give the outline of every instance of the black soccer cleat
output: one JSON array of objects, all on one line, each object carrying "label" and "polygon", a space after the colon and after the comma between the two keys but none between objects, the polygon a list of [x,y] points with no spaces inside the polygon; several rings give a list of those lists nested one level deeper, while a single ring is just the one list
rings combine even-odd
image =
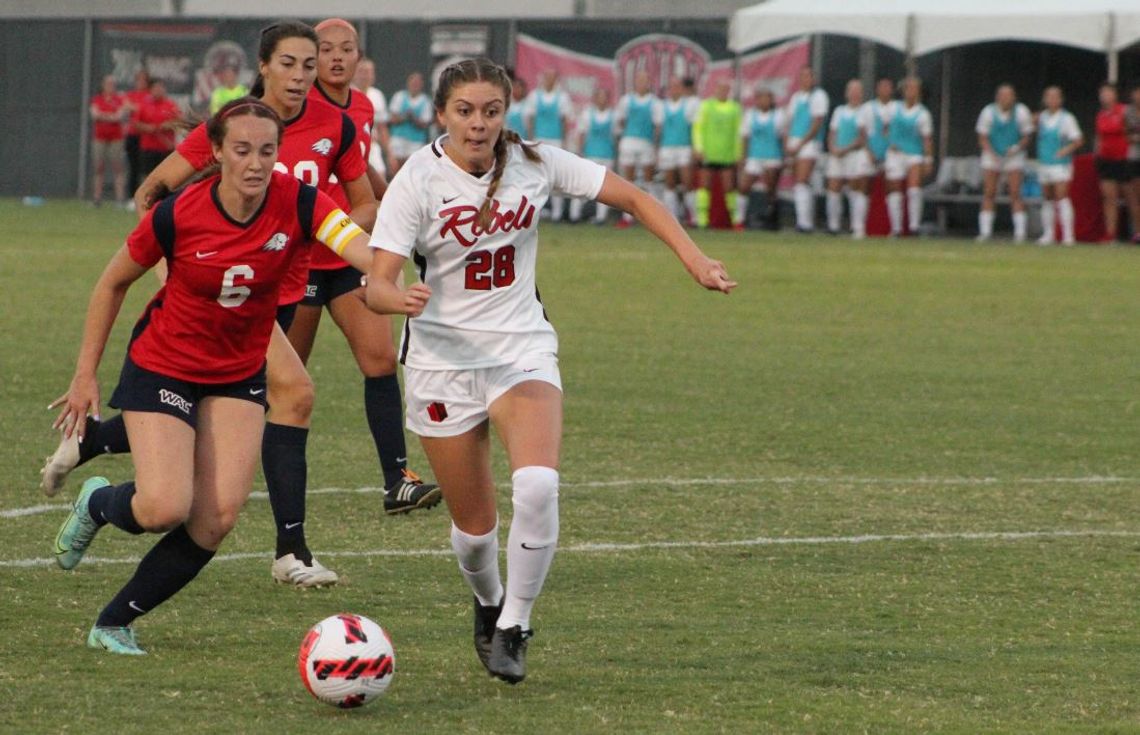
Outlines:
[{"label": "black soccer cleat", "polygon": [[441,489],[437,485],[425,483],[414,473],[405,469],[402,478],[385,490],[384,499],[384,508],[386,513],[390,515],[404,514],[421,508],[427,509],[433,507],[439,503],[442,497]]},{"label": "black soccer cleat", "polygon": [[533,630],[523,630],[517,625],[505,630],[496,628],[492,638],[490,655],[487,667],[492,676],[512,684],[516,684],[524,680],[526,675],[526,665],[525,658],[527,642],[534,634]]},{"label": "black soccer cleat", "polygon": [[484,667],[490,672],[489,660],[492,648],[492,641],[495,630],[495,626],[502,609],[502,602],[495,606],[483,606],[475,596],[474,601],[474,645],[477,656]]}]

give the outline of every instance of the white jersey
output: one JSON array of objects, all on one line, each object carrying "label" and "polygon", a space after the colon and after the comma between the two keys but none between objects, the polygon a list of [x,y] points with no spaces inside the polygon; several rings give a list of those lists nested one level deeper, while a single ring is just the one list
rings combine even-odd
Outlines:
[{"label": "white jersey", "polygon": [[975,128],[976,133],[982,135],[988,135],[997,122],[1007,123],[1010,119],[1011,114],[1015,117],[1017,131],[1023,136],[1033,133],[1035,128],[1032,114],[1026,105],[1017,102],[1011,111],[1002,112],[995,103],[985,106],[979,115]]},{"label": "white jersey", "polygon": [[385,124],[389,121],[388,104],[384,93],[379,89],[375,87],[370,87],[364,92],[373,105],[374,111],[373,125]]},{"label": "white jersey", "polygon": [[535,283],[539,212],[552,193],[591,200],[599,194],[607,169],[554,146],[539,144],[534,149],[542,159],[537,163],[527,160],[520,146],[512,144],[492,210],[493,217],[486,233],[474,223],[485,198],[492,172],[478,178],[462,170],[444,152],[444,136],[414,153],[392,180],[381,204],[369,245],[415,260],[422,281],[433,290],[423,314],[406,322],[401,349],[401,364],[421,370],[465,370],[510,364],[525,354],[538,351],[557,354],[557,337],[543,310]]}]

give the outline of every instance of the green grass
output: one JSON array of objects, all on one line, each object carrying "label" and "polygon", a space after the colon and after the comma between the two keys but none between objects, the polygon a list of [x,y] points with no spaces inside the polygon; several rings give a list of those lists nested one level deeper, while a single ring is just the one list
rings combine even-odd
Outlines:
[{"label": "green grass", "polygon": [[[413,553],[449,548],[443,509],[396,519],[383,517],[377,493],[314,494],[309,501],[311,543],[345,579],[336,589],[303,593],[270,585],[272,524],[267,502],[254,497],[221,553],[266,552],[257,559],[215,561],[188,590],[138,623],[147,659],[122,660],[85,649],[84,636],[98,610],[131,572],[131,564],[86,563],[74,572],[0,564],[0,732],[35,732],[541,732],[1140,732],[1140,609],[1140,431],[1140,251],[1124,248],[1043,249],[946,241],[868,241],[710,232],[699,239],[742,283],[731,298],[701,292],[645,232],[544,226],[540,270],[544,301],[560,334],[566,409],[561,551],[537,610],[528,681],[514,689],[486,678],[470,650],[469,596],[449,556]],[[134,216],[61,202],[30,209],[0,201],[1,470],[0,510],[39,505],[36,469],[54,444],[46,406],[69,382],[89,289]],[[293,662],[302,633],[321,617],[348,609],[374,618],[392,631],[399,671],[387,697],[360,711],[340,712],[313,701],[299,683]],[[361,488],[380,483],[361,408],[362,385],[343,339],[326,319],[311,368],[319,391],[309,458],[311,488]],[[0,518],[1,561],[46,558],[62,512]],[[148,280],[131,294],[101,372],[104,396],[112,389],[129,329],[150,293]],[[139,556],[154,541],[105,531],[91,553],[106,560]],[[130,460],[102,458],[83,473],[129,478]],[[503,515],[510,516],[505,463],[496,452]],[[667,544],[762,539],[793,542],[708,546]],[[902,535],[906,539],[833,542],[863,535]],[[960,536],[1037,531],[1039,537]],[[413,467],[427,466],[413,440]]]}]

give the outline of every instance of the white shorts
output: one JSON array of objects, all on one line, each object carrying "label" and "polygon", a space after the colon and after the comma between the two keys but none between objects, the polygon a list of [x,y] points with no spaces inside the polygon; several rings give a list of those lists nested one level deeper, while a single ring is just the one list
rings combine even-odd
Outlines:
[{"label": "white shorts", "polygon": [[1025,151],[1020,151],[1012,155],[1001,157],[987,151],[983,151],[981,158],[981,167],[983,171],[995,171],[1004,173],[1023,170],[1026,162],[1026,155]]},{"label": "white shorts", "polygon": [[618,163],[622,168],[629,167],[641,168],[655,165],[656,158],[654,144],[650,141],[639,138],[624,137],[619,140],[618,153]]},{"label": "white shorts", "polygon": [[873,174],[874,168],[869,154],[866,149],[861,148],[849,152],[841,156],[829,155],[826,170],[826,179],[854,179],[868,177]]},{"label": "white shorts", "polygon": [[908,173],[914,166],[922,166],[924,162],[924,156],[921,154],[908,154],[893,149],[888,151],[885,162],[885,171],[887,180],[897,181],[907,178]]},{"label": "white shorts", "polygon": [[392,135],[389,140],[389,151],[390,155],[399,160],[404,161],[411,157],[415,152],[426,145],[428,143],[410,140]]},{"label": "white shorts", "polygon": [[692,162],[692,148],[688,146],[662,146],[658,152],[658,166],[660,170],[665,171],[674,170],[690,166]]},{"label": "white shorts", "polygon": [[489,419],[489,407],[505,393],[520,383],[535,380],[548,383],[562,391],[557,355],[547,352],[537,352],[524,355],[511,364],[484,368],[460,370],[425,370],[405,368],[406,427],[418,436],[435,437],[448,437],[461,435]]},{"label": "white shorts", "polygon": [[1047,164],[1038,166],[1038,179],[1041,184],[1046,185],[1071,182],[1073,176],[1073,169],[1072,164]]},{"label": "white shorts", "polygon": [[[822,152],[820,143],[817,139],[812,139],[804,144],[794,157],[797,160],[813,160],[819,158]],[[790,137],[787,140],[786,150],[793,148],[799,143],[800,138]]]},{"label": "white shorts", "polygon": [[769,159],[747,158],[744,165],[744,173],[751,176],[759,176],[768,171],[781,168],[783,165],[783,159]]}]

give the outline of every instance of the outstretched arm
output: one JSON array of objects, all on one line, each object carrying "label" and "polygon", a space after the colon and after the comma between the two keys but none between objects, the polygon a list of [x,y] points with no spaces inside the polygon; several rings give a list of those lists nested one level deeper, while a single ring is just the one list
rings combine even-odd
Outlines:
[{"label": "outstretched arm", "polygon": [[63,407],[53,424],[53,428],[62,429],[67,437],[78,431],[81,441],[87,414],[99,416],[100,404],[97,371],[110,332],[130,285],[144,274],[147,269],[134,262],[125,244],[112,258],[94,287],[88,306],[81,346],[75,372],[68,391],[50,404],[49,408]]},{"label": "outstretched arm", "polygon": [[738,284],[730,279],[723,263],[710,258],[703,253],[673,216],[655,198],[615,173],[607,171],[605,178],[597,199],[604,204],[618,208],[631,214],[674,252],[695,281],[707,289],[727,294]]}]

